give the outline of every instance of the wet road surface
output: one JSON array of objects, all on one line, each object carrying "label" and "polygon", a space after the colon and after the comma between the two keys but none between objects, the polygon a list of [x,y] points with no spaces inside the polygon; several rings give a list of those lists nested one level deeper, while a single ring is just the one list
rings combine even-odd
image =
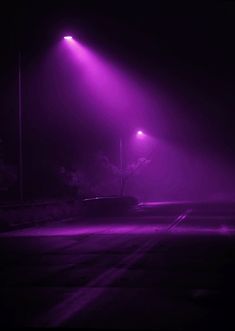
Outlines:
[{"label": "wet road surface", "polygon": [[158,212],[147,213],[138,217],[83,219],[75,219],[44,226],[0,234],[1,263],[0,268],[0,304],[1,314],[0,325],[12,327],[29,326],[62,327],[122,329],[195,330],[216,326],[224,329],[233,327],[233,313],[235,285],[235,208],[228,208],[224,205],[202,206],[191,206],[186,205],[179,208],[164,208]]}]

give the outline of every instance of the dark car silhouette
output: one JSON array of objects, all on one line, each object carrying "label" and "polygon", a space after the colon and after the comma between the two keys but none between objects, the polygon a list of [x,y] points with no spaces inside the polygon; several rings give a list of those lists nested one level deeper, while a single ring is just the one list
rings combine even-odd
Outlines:
[{"label": "dark car silhouette", "polygon": [[82,208],[85,215],[90,216],[119,216],[127,214],[138,205],[138,201],[135,197],[127,196],[110,196],[106,197],[97,197],[93,198],[83,199],[82,204]]}]

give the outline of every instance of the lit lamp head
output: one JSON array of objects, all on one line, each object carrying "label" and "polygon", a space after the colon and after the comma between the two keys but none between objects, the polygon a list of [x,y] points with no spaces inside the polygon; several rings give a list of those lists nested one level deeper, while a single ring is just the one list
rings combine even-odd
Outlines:
[{"label": "lit lamp head", "polygon": [[143,131],[139,130],[138,130],[136,134],[137,138],[143,138],[144,136],[144,135]]},{"label": "lit lamp head", "polygon": [[67,41],[69,41],[73,40],[73,37],[69,35],[65,36],[64,35],[64,39]]}]

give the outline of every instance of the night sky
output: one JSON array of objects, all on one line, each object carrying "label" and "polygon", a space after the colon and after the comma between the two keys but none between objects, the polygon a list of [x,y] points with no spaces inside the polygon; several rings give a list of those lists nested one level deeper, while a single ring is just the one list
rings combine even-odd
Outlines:
[{"label": "night sky", "polygon": [[[68,31],[79,37],[132,70],[156,87],[159,94],[163,93],[168,102],[176,105],[174,111],[166,112],[164,121],[169,120],[169,125],[161,129],[157,116],[152,119],[152,123],[146,128],[151,135],[160,137],[188,151],[209,156],[212,160],[221,160],[232,168],[235,164],[235,124],[234,108],[235,104],[234,83],[235,66],[234,61],[235,4],[231,1],[221,3],[180,5],[173,4],[161,5],[154,5],[147,2],[127,4],[123,1],[81,1],[71,2],[67,1],[60,4],[45,4],[39,2],[23,3],[17,8],[12,4],[1,11],[1,48],[0,70],[1,74],[1,92],[0,137],[3,141],[4,157],[8,163],[17,162],[17,60],[18,48],[22,53],[24,125],[25,161],[27,170],[28,194],[32,194],[36,186],[35,175],[44,169],[53,184],[52,171],[48,171],[48,164],[57,165],[61,163],[86,162],[83,154],[89,154],[104,147],[112,154],[113,139],[107,139],[111,131],[103,132],[101,128],[97,137],[92,125],[73,127],[70,134],[65,134],[58,141],[58,132],[62,127],[50,125],[57,121],[56,114],[50,114],[49,119],[44,111],[36,115],[38,100],[33,103],[33,94],[29,87],[32,77],[58,40]],[[76,148],[72,147],[72,141],[76,140],[78,144],[82,144],[85,131],[90,131],[86,149],[79,156]],[[31,166],[34,162],[38,165]]]}]

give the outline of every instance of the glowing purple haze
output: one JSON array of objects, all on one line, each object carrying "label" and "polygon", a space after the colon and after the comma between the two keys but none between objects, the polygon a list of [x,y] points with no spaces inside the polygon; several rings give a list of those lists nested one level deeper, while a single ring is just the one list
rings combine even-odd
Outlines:
[{"label": "glowing purple haze", "polygon": [[[38,75],[32,74],[31,94],[33,101],[30,105],[30,113],[34,118],[33,123],[41,121],[41,127],[48,131],[48,143],[53,133],[53,138],[58,149],[66,141],[65,149],[69,151],[69,156],[64,156],[62,147],[59,158],[68,162],[70,155],[80,156],[99,151],[100,145],[114,163],[118,163],[119,136],[124,136],[124,155],[126,162],[135,162],[140,157],[145,157],[151,161],[138,178],[133,176],[128,185],[128,194],[136,195],[141,200],[179,200],[200,199],[218,197],[226,197],[227,192],[233,194],[235,185],[233,171],[230,165],[225,165],[221,159],[212,159],[205,151],[199,130],[196,138],[199,153],[192,148],[187,150],[176,140],[183,131],[183,137],[190,142],[190,138],[186,134],[194,127],[194,123],[186,123],[181,115],[180,108],[185,106],[176,102],[165,89],[163,85],[151,84],[112,59],[77,40],[70,35],[66,35],[48,60]],[[105,188],[100,194],[117,194],[116,189],[107,176],[101,180]],[[87,176],[94,177],[94,165],[89,159],[92,171]],[[102,134],[104,138],[98,146],[97,141]],[[96,175],[105,176],[101,171]],[[65,140],[71,135],[70,141]],[[39,116],[44,112],[44,118]]]},{"label": "glowing purple haze", "polygon": [[95,118],[102,121],[109,121],[119,127],[135,127],[143,124],[146,119],[146,114],[156,109],[155,101],[150,95],[148,90],[143,87],[143,82],[139,81],[130,75],[119,66],[111,63],[109,59],[105,58],[94,52],[80,42],[79,43],[74,38],[72,43],[62,43],[61,47],[64,57],[70,58],[70,63],[72,70],[71,79],[78,88],[81,93],[85,103],[90,105],[96,111]]}]

